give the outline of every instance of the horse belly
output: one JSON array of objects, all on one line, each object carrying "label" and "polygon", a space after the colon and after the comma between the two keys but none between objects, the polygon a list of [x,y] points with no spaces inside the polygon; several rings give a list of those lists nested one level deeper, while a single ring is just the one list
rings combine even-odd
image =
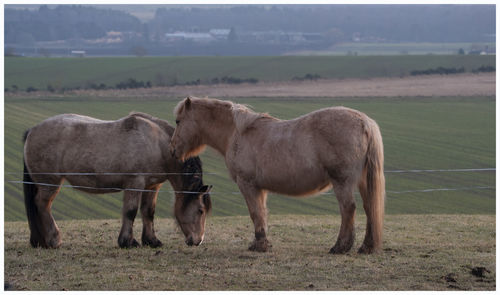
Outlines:
[{"label": "horse belly", "polygon": [[66,181],[74,188],[88,193],[99,194],[118,192],[123,189],[123,182],[121,177],[115,176],[109,176],[87,175],[71,175],[65,177]]},{"label": "horse belly", "polygon": [[288,169],[285,171],[277,172],[279,171],[268,172],[258,177],[260,186],[265,189],[273,192],[293,196],[305,196],[317,194],[331,187],[331,184],[326,173],[318,168],[314,167],[312,168],[304,168],[297,170]]}]

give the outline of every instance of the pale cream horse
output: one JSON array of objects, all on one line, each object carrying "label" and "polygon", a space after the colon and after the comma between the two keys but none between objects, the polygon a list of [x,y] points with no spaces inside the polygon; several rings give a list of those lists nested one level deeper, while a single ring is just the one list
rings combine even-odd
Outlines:
[{"label": "pale cream horse", "polygon": [[363,205],[367,218],[366,236],[359,250],[361,254],[381,251],[384,212],[385,184],[383,165],[384,160],[382,138],[377,123],[361,112],[343,107],[334,107],[321,109],[292,120],[279,120],[266,114],[256,113],[242,105],[222,100],[190,97],[180,102],[174,110],[177,126],[171,140],[171,150],[174,155],[182,160],[199,154],[207,144],[223,155],[231,177],[237,184],[246,201],[255,229],[255,239],[249,250],[266,252],[271,245],[267,239],[267,217],[266,200],[268,191],[295,196],[305,196],[319,193],[332,187],[338,200],[342,220],[338,238],[330,253],[345,253],[351,249],[355,236],[354,230],[355,202],[353,194],[357,185],[363,201]]}]

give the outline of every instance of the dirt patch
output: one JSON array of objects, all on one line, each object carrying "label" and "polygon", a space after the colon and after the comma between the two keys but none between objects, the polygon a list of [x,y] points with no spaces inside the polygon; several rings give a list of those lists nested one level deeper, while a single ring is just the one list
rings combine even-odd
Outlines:
[{"label": "dirt patch", "polygon": [[313,81],[262,82],[254,84],[225,84],[165,87],[119,90],[85,90],[71,91],[60,94],[39,91],[32,93],[20,92],[16,94],[7,94],[11,97],[58,97],[65,98],[75,96],[83,96],[113,98],[112,97],[177,99],[191,95],[192,96],[220,98],[249,97],[342,97],[405,97],[458,96],[494,96],[496,92],[496,73],[481,73],[479,74],[439,75],[421,76],[411,76],[399,78],[344,79],[324,79]]}]

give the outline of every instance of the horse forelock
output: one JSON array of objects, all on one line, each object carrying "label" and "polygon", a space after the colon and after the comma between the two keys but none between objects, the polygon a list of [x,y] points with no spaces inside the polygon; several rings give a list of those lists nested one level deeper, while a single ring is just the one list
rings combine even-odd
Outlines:
[{"label": "horse forelock", "polygon": [[186,99],[185,99],[181,101],[180,101],[175,107],[173,112],[175,117],[177,117],[182,111],[183,110]]}]

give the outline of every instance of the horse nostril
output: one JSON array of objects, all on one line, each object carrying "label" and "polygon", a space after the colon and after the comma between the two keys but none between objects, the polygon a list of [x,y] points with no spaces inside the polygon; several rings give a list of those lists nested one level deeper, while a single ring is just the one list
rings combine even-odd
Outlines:
[{"label": "horse nostril", "polygon": [[189,246],[193,246],[194,243],[192,237],[191,237],[187,239],[186,240],[186,244]]}]

